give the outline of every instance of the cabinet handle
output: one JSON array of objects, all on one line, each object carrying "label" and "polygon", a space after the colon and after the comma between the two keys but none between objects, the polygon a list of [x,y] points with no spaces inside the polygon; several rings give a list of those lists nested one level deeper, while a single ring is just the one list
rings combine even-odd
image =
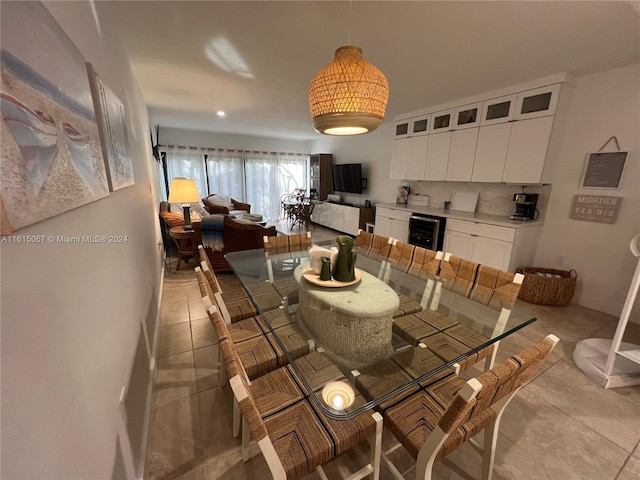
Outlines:
[{"label": "cabinet handle", "polygon": [[479,235],[475,234],[470,234],[470,236],[476,237]]}]

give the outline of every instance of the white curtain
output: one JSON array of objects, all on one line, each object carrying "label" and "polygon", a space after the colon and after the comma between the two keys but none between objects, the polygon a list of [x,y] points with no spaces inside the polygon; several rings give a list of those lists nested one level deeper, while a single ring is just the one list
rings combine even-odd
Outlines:
[{"label": "white curtain", "polygon": [[243,154],[237,152],[222,150],[207,150],[207,172],[209,183],[210,194],[221,194],[243,202],[246,200],[244,185],[244,167]]},{"label": "white curtain", "polygon": [[200,197],[205,197],[208,191],[205,174],[204,163],[204,154],[200,148],[194,148],[170,147],[166,150],[167,158],[167,166],[170,183],[173,178],[178,177],[183,177],[191,179],[195,181]]},{"label": "white curtain", "polygon": [[247,152],[245,158],[247,202],[252,205],[251,211],[260,214],[269,219],[277,219],[281,209],[280,199],[283,194],[291,192],[296,188],[306,187],[308,155],[298,154],[285,154],[258,152]]},{"label": "white curtain", "polygon": [[166,153],[169,181],[176,177],[186,177],[194,180],[201,197],[216,193],[251,204],[251,211],[273,221],[279,217],[281,196],[292,191],[296,188],[307,188],[309,155],[265,152],[253,152],[218,149],[205,149],[185,147],[167,147]]}]

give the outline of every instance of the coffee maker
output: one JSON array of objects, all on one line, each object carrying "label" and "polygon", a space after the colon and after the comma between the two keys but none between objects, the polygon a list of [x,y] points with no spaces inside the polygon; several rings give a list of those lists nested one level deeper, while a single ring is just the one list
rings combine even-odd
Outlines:
[{"label": "coffee maker", "polygon": [[518,193],[513,195],[513,202],[515,203],[516,207],[514,214],[510,215],[510,220],[518,220],[525,221],[534,219],[536,215],[536,207],[538,198],[538,194],[532,194]]}]

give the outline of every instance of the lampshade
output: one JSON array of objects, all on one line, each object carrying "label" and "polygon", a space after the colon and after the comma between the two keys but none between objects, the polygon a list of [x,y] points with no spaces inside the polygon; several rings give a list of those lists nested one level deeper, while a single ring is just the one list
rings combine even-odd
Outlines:
[{"label": "lampshade", "polygon": [[342,381],[334,381],[326,384],[322,391],[322,397],[326,404],[335,410],[342,410],[352,405],[355,399],[355,393],[350,384]]},{"label": "lampshade", "polygon": [[171,203],[195,203],[200,202],[200,197],[194,180],[190,179],[177,177],[173,179],[171,184],[168,202]]},{"label": "lampshade", "polygon": [[320,133],[332,135],[353,135],[367,133],[376,129],[383,122],[389,93],[388,81],[380,70],[363,59],[361,48],[354,46],[343,46],[336,50],[334,60],[319,72],[311,82],[308,93],[310,113],[313,119],[314,129]]}]

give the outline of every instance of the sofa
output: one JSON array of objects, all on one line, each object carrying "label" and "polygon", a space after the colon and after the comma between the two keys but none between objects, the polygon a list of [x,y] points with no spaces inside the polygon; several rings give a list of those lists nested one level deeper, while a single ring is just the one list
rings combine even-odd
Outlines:
[{"label": "sofa", "polygon": [[[239,220],[230,216],[224,217],[223,238],[224,247],[222,251],[214,251],[209,248],[204,247],[215,272],[227,271],[231,271],[231,268],[224,258],[224,255],[230,252],[262,248],[264,247],[263,236],[277,236],[276,227],[265,228],[258,224],[250,223],[245,220]],[[171,227],[179,225],[185,225],[183,219],[177,218],[181,215],[171,213],[167,202],[161,202],[160,207],[160,217],[162,218],[164,227],[167,231]],[[199,220],[192,220],[192,224],[195,236],[195,240],[198,245],[202,244],[201,223]]]},{"label": "sofa", "polygon": [[232,210],[245,211],[250,214],[251,205],[246,203],[239,202],[231,198],[229,198],[231,205],[227,206],[211,202],[211,198],[216,196],[215,194],[201,199],[205,209],[211,214],[229,214],[231,209],[230,207],[233,206]]}]

